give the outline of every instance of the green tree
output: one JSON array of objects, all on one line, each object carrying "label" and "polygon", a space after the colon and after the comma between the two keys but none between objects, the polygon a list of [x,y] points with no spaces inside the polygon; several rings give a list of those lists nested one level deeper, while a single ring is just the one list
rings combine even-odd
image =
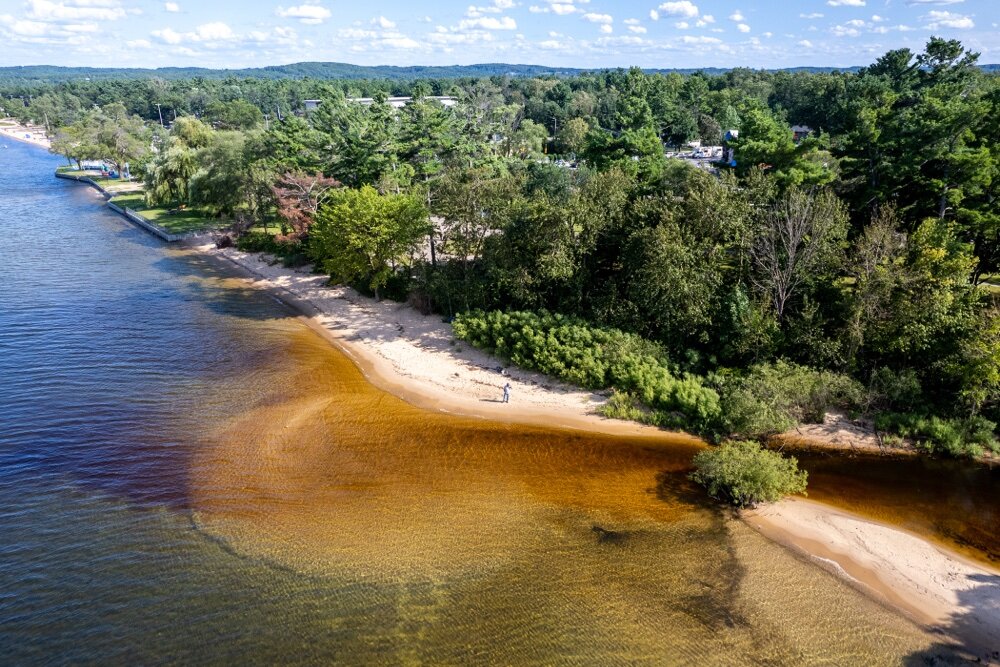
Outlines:
[{"label": "green tree", "polygon": [[240,130],[244,131],[256,129],[262,125],[264,121],[263,115],[258,107],[244,100],[233,100],[227,102],[219,101],[213,102],[206,107],[204,114],[205,120],[220,130]]},{"label": "green tree", "polygon": [[96,131],[94,140],[97,154],[116,168],[119,174],[125,173],[125,166],[136,162],[146,157],[150,151],[151,132],[137,116],[129,115],[124,105],[116,102],[105,106],[97,117]]},{"label": "green tree", "polygon": [[590,130],[589,122],[582,118],[571,118],[560,127],[557,137],[557,145],[560,152],[567,155],[576,155],[582,152],[585,146],[586,138]]},{"label": "green tree", "polygon": [[364,278],[378,299],[382,288],[393,273],[395,263],[405,260],[406,256],[429,231],[426,211],[420,200],[408,195],[381,195],[371,185],[357,189],[335,190],[319,209],[310,232],[310,253],[322,267],[340,281],[347,283]]},{"label": "green tree", "polygon": [[199,169],[198,152],[212,143],[214,131],[196,118],[184,116],[176,120],[171,129],[166,146],[147,163],[144,177],[146,201],[153,205],[162,205],[177,202],[188,202],[191,179]]},{"label": "green tree", "polygon": [[766,108],[753,108],[743,114],[739,138],[731,142],[736,154],[738,174],[744,175],[754,168],[762,168],[772,174],[782,186],[821,186],[832,182],[837,176],[836,160],[825,148],[825,140],[820,137],[809,137],[796,144],[790,127],[780,121]]},{"label": "green tree", "polygon": [[221,131],[216,133],[208,145],[196,152],[195,159],[198,169],[189,179],[189,195],[191,203],[208,209],[220,215],[233,216],[239,209],[247,207],[252,174],[247,168],[244,150],[246,138],[243,133],[231,131]]},{"label": "green tree", "polygon": [[351,102],[343,99],[325,99],[312,118],[313,125],[322,136],[323,172],[351,187],[378,183],[387,172],[400,163],[398,142],[399,122],[393,110],[386,102],[386,97],[383,93],[369,105]]}]

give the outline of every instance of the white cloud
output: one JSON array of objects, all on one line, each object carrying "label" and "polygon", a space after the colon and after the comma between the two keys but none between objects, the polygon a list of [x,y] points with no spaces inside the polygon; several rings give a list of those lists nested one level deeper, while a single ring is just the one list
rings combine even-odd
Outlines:
[{"label": "white cloud", "polygon": [[304,24],[319,24],[331,17],[331,12],[326,8],[316,3],[309,3],[286,8],[279,6],[275,13],[280,17],[297,19]]},{"label": "white cloud", "polygon": [[822,18],[825,16],[821,13],[817,12],[807,13],[800,13],[799,18],[811,20],[814,19]]},{"label": "white cloud", "polygon": [[686,44],[721,44],[722,40],[717,38],[704,36],[696,36],[686,35],[681,38],[682,42]]},{"label": "white cloud", "polygon": [[964,29],[970,29],[975,27],[974,21],[970,17],[946,11],[932,10],[921,19],[928,22],[926,28],[932,30],[936,30],[941,28]]},{"label": "white cloud", "polygon": [[609,24],[601,24],[600,27],[600,31],[605,34],[608,34],[613,33],[613,26]]},{"label": "white cloud", "polygon": [[529,7],[529,11],[533,13],[553,13],[557,15],[567,15],[582,11],[576,4],[587,4],[590,0],[548,0],[548,4],[544,6],[533,5]]},{"label": "white cloud", "polygon": [[613,23],[613,17],[607,14],[587,13],[582,16],[583,19],[593,23],[605,24],[609,24]]},{"label": "white cloud", "polygon": [[152,36],[167,44],[175,45],[187,42],[199,42],[211,47],[218,46],[224,42],[236,41],[238,37],[225,22],[212,22],[197,26],[193,31],[180,33],[168,27],[163,29],[152,31]]},{"label": "white cloud", "polygon": [[861,7],[866,6],[866,0],[828,0],[827,5],[833,7],[844,6],[857,7]]},{"label": "white cloud", "polygon": [[674,24],[677,29],[685,30],[690,28],[690,24],[688,22],[684,21],[679,21]]},{"label": "white cloud", "polygon": [[738,22],[743,22],[745,19],[744,15],[742,14],[740,10],[736,10],[728,17],[731,21]]},{"label": "white cloud", "polygon": [[371,22],[372,25],[376,25],[382,28],[388,30],[396,28],[396,23],[381,15],[377,17],[372,19]]},{"label": "white cloud", "polygon": [[149,49],[152,45],[148,40],[144,39],[137,39],[135,40],[130,40],[126,42],[126,46],[131,49]]},{"label": "white cloud", "polygon": [[647,28],[637,25],[629,25],[628,30],[636,34],[647,34]]},{"label": "white cloud", "polygon": [[504,16],[502,17],[482,17],[474,19],[465,19],[460,22],[458,28],[460,30],[467,30],[476,28],[480,28],[486,30],[513,30],[517,29],[516,21],[510,17]]},{"label": "white cloud", "polygon": [[808,40],[801,40],[796,44],[798,45],[807,48],[812,48],[813,44]]},{"label": "white cloud", "polygon": [[737,25],[737,29],[742,33],[747,33],[751,31],[751,30],[750,26],[744,23],[741,23]]},{"label": "white cloud", "polygon": [[126,17],[127,13],[116,0],[62,0],[55,2],[48,0],[29,0],[24,4],[27,10],[25,15],[28,19],[36,21],[72,21],[87,20],[110,21],[118,20]]},{"label": "white cloud", "polygon": [[673,2],[666,2],[660,5],[658,9],[661,13],[671,16],[677,16],[687,18],[694,18],[698,16],[700,12],[698,7],[688,0],[681,0]]},{"label": "white cloud", "polygon": [[153,31],[152,35],[165,43],[174,45],[179,44],[184,40],[184,36],[181,34],[168,27],[160,30]]},{"label": "white cloud", "polygon": [[180,11],[179,3],[174,2],[165,2],[164,5],[164,11],[175,13]]},{"label": "white cloud", "polygon": [[650,10],[649,14],[650,18],[654,21],[658,21],[660,17],[659,13],[657,10],[653,9],[654,10]]},{"label": "white cloud", "polygon": [[856,28],[844,25],[838,25],[832,27],[830,30],[831,34],[837,37],[856,37],[860,35],[860,31]]}]

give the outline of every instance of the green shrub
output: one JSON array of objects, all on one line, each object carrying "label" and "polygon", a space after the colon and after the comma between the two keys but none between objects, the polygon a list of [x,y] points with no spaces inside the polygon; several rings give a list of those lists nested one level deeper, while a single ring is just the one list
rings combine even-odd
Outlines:
[{"label": "green shrub", "polygon": [[705,487],[711,496],[739,507],[754,507],[761,502],[774,502],[790,494],[805,493],[807,482],[807,472],[799,470],[797,460],[763,448],[759,443],[747,441],[728,441],[717,447],[701,452],[694,457],[695,472],[691,474],[691,479]]},{"label": "green shrub", "polygon": [[302,242],[297,240],[293,241],[279,240],[272,234],[258,231],[245,233],[237,239],[235,243],[236,248],[244,252],[261,253],[269,253],[280,259],[285,266],[294,267],[308,264],[309,260]]},{"label": "green shrub", "polygon": [[786,431],[801,423],[821,423],[828,410],[833,407],[852,408],[860,402],[864,394],[863,387],[852,378],[829,371],[820,371],[780,361],[773,364],[763,364],[752,367],[746,375],[721,380],[722,410],[728,432],[741,437],[760,438]]},{"label": "green shrub", "polygon": [[597,409],[598,414],[608,418],[634,421],[655,426],[663,426],[663,418],[662,414],[651,410],[643,404],[631,393],[614,390],[608,401]]},{"label": "green shrub", "polygon": [[959,458],[965,457],[976,458],[982,456],[987,450],[1000,454],[1000,444],[995,436],[996,424],[980,416],[964,418],[943,418],[931,415],[892,413],[885,413],[877,416],[875,420],[876,428],[913,440],[918,447],[934,453]]},{"label": "green shrub", "polygon": [[264,252],[277,255],[281,251],[279,244],[273,235],[265,232],[249,232],[242,235],[237,239],[235,244],[238,249],[245,252]]},{"label": "green shrub", "polygon": [[595,327],[582,320],[548,312],[487,312],[475,311],[456,316],[454,330],[457,337],[499,356],[520,367],[535,370],[590,389],[612,388],[628,393],[660,415],[657,419],[664,425],[687,428],[700,432],[707,432],[715,427],[720,417],[719,395],[696,376],[676,373],[662,347],[641,337],[614,329]]}]

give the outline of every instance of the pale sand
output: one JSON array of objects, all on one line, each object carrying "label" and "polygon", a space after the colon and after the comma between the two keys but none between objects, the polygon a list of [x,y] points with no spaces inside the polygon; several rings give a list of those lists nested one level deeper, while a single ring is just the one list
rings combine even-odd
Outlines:
[{"label": "pale sand", "polygon": [[[229,260],[251,274],[254,286],[278,291],[280,296],[310,315],[308,319],[320,332],[334,339],[376,385],[416,405],[438,411],[511,422],[580,429],[622,435],[664,436],[662,430],[626,421],[607,419],[594,413],[607,399],[608,392],[591,392],[560,383],[543,375],[515,368],[454,338],[450,325],[438,315],[425,316],[408,305],[366,298],[350,288],[326,286],[327,278],[304,269],[294,270],[269,262],[265,256],[245,253],[232,248],[218,249],[211,245],[196,245],[198,251]],[[502,388],[508,381],[511,385],[510,405],[501,403]]]},{"label": "pale sand", "polygon": [[1000,650],[1000,572],[971,561],[900,529],[867,520],[822,504],[797,497],[743,513],[743,518],[766,536],[800,551],[891,605],[906,612],[916,620],[956,640],[976,656],[987,658]]},{"label": "pale sand", "polygon": [[[597,416],[593,411],[607,398],[607,394],[582,391],[537,374],[510,367],[506,376],[495,370],[502,362],[459,341],[454,342],[450,326],[437,315],[425,316],[406,305],[371,300],[348,288],[325,286],[327,277],[271,264],[266,257],[200,244],[196,250],[231,261],[249,273],[254,286],[271,290],[313,316],[307,318],[316,329],[336,341],[376,385],[420,407],[504,421],[567,427],[615,434],[663,436],[658,429]],[[790,499],[744,515],[746,520],[768,537],[799,550],[894,607],[937,629],[982,657],[1000,649],[1000,575],[906,532],[813,502]],[[817,446],[880,449],[876,435],[836,414],[827,423],[785,434],[786,439],[813,443]],[[504,382],[512,384],[511,405],[499,404]]]},{"label": "pale sand", "polygon": [[[0,122],[0,138],[8,138],[28,143],[44,148],[49,149],[52,144],[42,128],[34,127],[26,127],[16,123],[11,125]],[[8,123],[14,123],[14,121],[7,120]]]}]

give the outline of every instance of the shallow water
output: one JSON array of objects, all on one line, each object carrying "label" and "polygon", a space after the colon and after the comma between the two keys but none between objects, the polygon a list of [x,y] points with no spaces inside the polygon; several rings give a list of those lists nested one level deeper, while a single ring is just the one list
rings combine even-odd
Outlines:
[{"label": "shallow water", "polygon": [[[0,663],[397,663],[888,664],[927,652],[937,639],[712,507],[685,479],[694,445],[667,436],[656,442],[528,428],[421,411],[372,387],[350,361],[265,293],[250,290],[224,268],[159,243],[104,208],[92,190],[51,177],[57,161],[37,149],[9,144],[0,154],[0,403]],[[885,461],[834,462],[809,457],[815,496],[899,519],[914,497],[934,506],[933,474]],[[989,501],[967,493],[958,528],[940,531],[942,540],[957,536],[979,553],[991,553]],[[918,495],[881,487],[886,476],[917,477]],[[847,488],[850,465],[884,471]],[[992,473],[958,467],[973,485],[994,484]],[[945,523],[931,519],[913,527],[933,532]]]}]

